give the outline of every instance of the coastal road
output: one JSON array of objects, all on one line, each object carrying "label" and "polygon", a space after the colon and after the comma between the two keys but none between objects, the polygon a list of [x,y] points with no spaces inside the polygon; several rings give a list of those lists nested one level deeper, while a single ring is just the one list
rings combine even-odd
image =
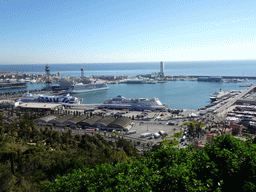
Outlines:
[{"label": "coastal road", "polygon": [[220,115],[226,112],[226,110],[238,100],[242,98],[245,95],[251,91],[255,88],[256,88],[256,84],[246,89],[235,97],[236,98],[231,98],[226,104],[215,110],[218,116],[219,115]]}]

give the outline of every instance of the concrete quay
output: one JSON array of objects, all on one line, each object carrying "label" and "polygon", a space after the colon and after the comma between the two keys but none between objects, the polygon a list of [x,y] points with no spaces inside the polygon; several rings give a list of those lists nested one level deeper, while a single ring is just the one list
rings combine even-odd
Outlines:
[{"label": "concrete quay", "polygon": [[234,98],[232,98],[225,104],[219,108],[215,110],[215,113],[218,115],[222,115],[227,113],[229,107],[231,107],[236,101],[240,99],[244,96],[250,92],[254,89],[256,88],[256,84],[248,88],[243,91]]},{"label": "concrete quay", "polygon": [[[221,77],[223,79],[245,79],[252,80],[256,80],[256,77],[252,76],[219,76],[217,77]],[[166,77],[181,78],[181,77],[185,78],[188,77],[186,78],[191,78],[206,77],[216,77],[216,76],[212,76],[196,75],[174,75],[170,76],[166,76]]]}]

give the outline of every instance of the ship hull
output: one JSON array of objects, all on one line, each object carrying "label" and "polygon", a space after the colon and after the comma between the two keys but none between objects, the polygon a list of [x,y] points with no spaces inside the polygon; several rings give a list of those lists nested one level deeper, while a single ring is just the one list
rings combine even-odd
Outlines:
[{"label": "ship hull", "polygon": [[68,91],[69,93],[74,94],[81,93],[92,92],[104,90],[108,90],[109,88],[110,87],[105,87],[103,88],[92,89],[84,90],[72,90]]}]

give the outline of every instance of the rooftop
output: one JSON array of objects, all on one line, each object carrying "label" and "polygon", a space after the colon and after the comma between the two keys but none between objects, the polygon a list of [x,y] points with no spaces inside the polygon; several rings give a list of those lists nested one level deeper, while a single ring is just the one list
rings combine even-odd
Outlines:
[{"label": "rooftop", "polygon": [[50,109],[56,108],[62,106],[61,104],[49,103],[39,103],[37,102],[33,103],[35,102],[31,102],[29,103],[24,103],[19,105],[19,107],[24,108],[36,108],[47,109],[51,108]]}]

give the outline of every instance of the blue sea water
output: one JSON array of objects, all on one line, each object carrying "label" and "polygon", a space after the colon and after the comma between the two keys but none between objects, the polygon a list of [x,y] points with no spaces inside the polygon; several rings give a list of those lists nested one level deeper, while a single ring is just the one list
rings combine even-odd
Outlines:
[{"label": "blue sea water", "polygon": [[[240,83],[216,83],[192,81],[168,81],[167,83],[157,84],[144,84],[140,85],[122,84],[113,84],[107,85],[111,88],[109,90],[87,93],[76,94],[76,96],[83,98],[83,103],[89,104],[92,103],[100,103],[104,100],[112,98],[118,95],[122,95],[129,98],[147,97],[145,98],[157,97],[170,108],[183,109],[197,109],[204,106],[210,102],[209,95],[214,92],[219,90],[220,88],[224,90],[241,90],[246,89],[238,85],[255,83],[255,81]],[[199,75],[222,76],[255,76],[256,66],[256,61],[211,61],[207,62],[165,62],[165,75]],[[153,62],[149,63],[125,63],[103,64],[49,64],[51,74],[56,74],[60,71],[62,75],[79,76],[81,75],[80,69],[84,67],[84,72],[86,76],[97,75],[120,75],[135,76],[139,74],[149,74],[153,72],[159,72],[160,68],[159,62]],[[18,71],[24,73],[45,73],[44,70],[46,65],[38,64],[28,65],[1,65],[0,71]],[[39,84],[29,84],[28,90],[40,89],[45,85]]]},{"label": "blue sea water", "polygon": [[[256,60],[242,60],[240,61],[202,61],[194,62],[165,62],[165,75],[198,75],[221,76],[255,76],[256,66]],[[153,72],[160,72],[160,62],[149,62],[147,63],[111,63],[83,64],[49,64],[50,69],[52,74],[57,74],[57,72],[61,72],[62,75],[78,76],[81,74],[80,69],[84,67],[84,72],[86,76],[97,75],[123,75],[134,76],[140,74],[149,74]],[[45,73],[45,68],[46,64],[21,64],[17,65],[0,65],[0,71],[13,71],[25,73]]]}]

